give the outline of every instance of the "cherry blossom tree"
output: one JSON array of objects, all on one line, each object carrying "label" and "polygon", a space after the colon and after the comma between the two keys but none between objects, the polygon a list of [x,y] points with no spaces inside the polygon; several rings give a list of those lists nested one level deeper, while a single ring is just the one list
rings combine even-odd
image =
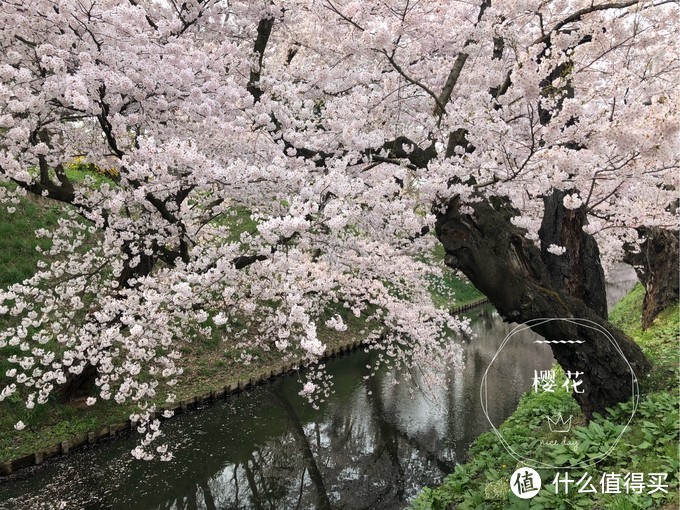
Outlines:
[{"label": "cherry blossom tree", "polygon": [[[508,320],[523,321],[539,317],[584,317],[608,328],[640,376],[650,367],[638,347],[608,323],[603,302],[603,266],[640,245],[640,227],[676,230],[678,143],[678,54],[673,43],[680,11],[674,3],[662,1],[439,1],[273,0],[251,1],[31,0],[0,3],[2,59],[0,63],[0,175],[3,198],[9,208],[19,195],[34,194],[65,204],[59,228],[39,232],[53,241],[37,275],[0,293],[0,311],[13,319],[0,338],[16,366],[2,399],[19,390],[30,408],[59,392],[66,399],[85,380],[95,379],[99,398],[140,402],[147,447],[159,432],[147,415],[159,384],[174,384],[181,374],[176,362],[180,345],[217,332],[240,343],[290,353],[299,348],[313,361],[325,351],[318,324],[341,330],[346,327],[339,313],[327,320],[329,310],[344,308],[376,325],[365,333],[393,364],[453,363],[457,353],[446,332],[467,326],[431,304],[426,275],[438,269],[425,261],[435,242],[444,244],[448,265],[466,274]],[[581,357],[555,346],[555,356],[564,368],[588,373],[579,402],[587,414],[629,397],[629,376],[609,346],[586,331],[545,326],[538,331],[548,338],[587,336],[593,349]],[[73,184],[65,168],[76,158],[116,171],[117,179]],[[313,393],[317,385],[309,380],[304,393]],[[247,334],[233,324],[247,322]],[[143,446],[135,454],[151,456]]]}]

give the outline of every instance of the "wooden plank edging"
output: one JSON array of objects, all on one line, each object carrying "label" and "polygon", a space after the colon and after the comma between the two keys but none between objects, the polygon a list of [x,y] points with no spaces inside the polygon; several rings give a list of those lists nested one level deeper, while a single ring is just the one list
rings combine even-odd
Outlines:
[{"label": "wooden plank edging", "polygon": [[[114,423],[62,441],[33,453],[0,463],[0,476],[9,476],[20,470],[41,465],[47,460],[54,457],[66,455],[87,445],[98,443],[106,439],[118,436],[120,432],[137,428],[137,424],[128,420],[124,422]],[[305,360],[301,358],[293,362],[281,365],[270,370],[225,386],[219,389],[200,394],[190,398],[175,402],[170,410],[176,415],[198,407],[238,393],[247,388],[251,388],[270,380],[304,368]],[[319,360],[326,360],[337,355],[355,350],[364,344],[358,340],[353,340],[325,352]],[[161,416],[165,407],[151,414],[151,418],[168,419]]]},{"label": "wooden plank edging", "polygon": [[479,299],[459,306],[453,307],[449,311],[450,314],[455,314],[467,311],[489,303],[489,299],[485,297]]}]

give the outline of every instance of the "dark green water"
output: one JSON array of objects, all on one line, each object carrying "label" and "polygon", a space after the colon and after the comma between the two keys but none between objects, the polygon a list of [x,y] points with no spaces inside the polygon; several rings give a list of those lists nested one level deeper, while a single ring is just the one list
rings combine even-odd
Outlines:
[{"label": "dark green water", "polygon": [[[463,457],[471,441],[490,426],[479,405],[480,377],[510,328],[488,309],[472,323],[478,337],[471,341],[461,340],[465,370],[454,374],[450,388],[425,388],[392,383],[392,375],[384,371],[365,381],[371,354],[359,351],[331,361],[326,365],[333,376],[335,393],[317,412],[298,395],[301,385],[293,375],[225,400],[204,410],[180,416],[163,424],[169,443],[176,443],[174,460],[168,463],[135,461],[129,454],[137,439],[134,434],[85,449],[10,479],[0,480],[0,509],[62,508],[67,509],[288,509],[331,508],[354,509],[403,508],[424,486],[435,484]],[[549,367],[553,359],[548,349],[531,347],[532,356],[526,356],[534,337],[530,333],[502,351],[507,362],[489,377],[489,389],[504,395],[489,412],[495,424],[511,413],[526,387],[526,382],[536,367]]]},{"label": "dark green water", "polygon": [[[482,375],[510,328],[491,310],[476,311],[472,327],[477,336],[474,340],[454,339],[463,346],[464,371],[452,372],[452,385],[429,389],[392,383],[393,376],[385,371],[365,380],[371,355],[360,351],[328,362],[327,367],[334,377],[334,395],[316,412],[298,396],[301,386],[294,375],[228,399],[201,411],[178,416],[163,425],[170,443],[176,443],[174,459],[169,463],[135,461],[129,453],[138,437],[129,435],[55,459],[36,469],[0,481],[0,510],[67,509],[209,509],[402,509],[424,486],[437,484],[464,457],[471,440],[490,427],[478,400]],[[489,417],[498,424],[513,411],[520,396],[529,389],[532,371],[552,365],[552,355],[545,345],[532,344],[536,336],[524,331],[503,349],[503,360],[488,376],[488,392],[501,397],[490,402]],[[622,295],[632,286],[629,279],[619,278],[619,285],[610,287],[610,294]]]}]

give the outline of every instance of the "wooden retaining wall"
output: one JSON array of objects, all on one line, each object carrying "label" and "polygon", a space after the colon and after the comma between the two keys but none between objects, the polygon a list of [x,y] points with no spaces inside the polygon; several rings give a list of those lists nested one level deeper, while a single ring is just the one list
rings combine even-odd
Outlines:
[{"label": "wooden retaining wall", "polygon": [[451,308],[450,311],[451,314],[456,314],[471,310],[478,307],[489,303],[489,299],[485,297],[479,299],[466,304]]},{"label": "wooden retaining wall", "polygon": [[[22,469],[42,464],[45,460],[68,453],[83,446],[96,443],[114,437],[120,432],[135,428],[138,424],[127,420],[123,422],[114,423],[72,438],[31,454],[26,455],[0,464],[0,476],[8,476]],[[282,375],[299,370],[303,365],[303,359],[293,362],[284,363],[271,370],[264,371],[257,375],[190,398],[178,401],[169,406],[162,407],[150,415],[154,418],[163,419],[162,415],[165,410],[172,410],[176,415],[200,406],[213,403],[217,400],[240,392],[246,389],[260,385]],[[328,359],[354,351],[363,344],[357,340],[341,346],[329,349],[321,359]]]},{"label": "wooden retaining wall", "polygon": [[[76,449],[115,437],[121,432],[135,428],[137,424],[127,420],[123,422],[114,423],[72,438],[41,450],[0,464],[0,476],[8,476],[22,469],[42,464],[46,460],[61,455],[65,455]],[[256,376],[233,383],[188,399],[178,401],[168,407],[163,407],[151,415],[154,418],[162,419],[162,413],[166,410],[174,411],[176,415],[240,392],[244,390],[261,384],[288,373],[297,371],[302,366],[303,360],[281,364],[272,370],[264,371]],[[355,341],[327,350],[322,359],[328,359],[351,352],[362,346],[362,341]],[[459,313],[488,303],[488,299],[485,298],[451,309],[450,313]]]}]

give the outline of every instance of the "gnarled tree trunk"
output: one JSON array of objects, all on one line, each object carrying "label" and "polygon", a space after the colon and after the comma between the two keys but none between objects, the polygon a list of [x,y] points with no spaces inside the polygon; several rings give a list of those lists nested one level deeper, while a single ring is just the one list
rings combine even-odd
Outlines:
[{"label": "gnarled tree trunk", "polygon": [[538,248],[525,237],[525,231],[511,224],[510,218],[518,214],[506,198],[494,197],[471,205],[474,215],[461,214],[458,199],[451,200],[437,218],[436,233],[446,252],[446,264],[463,272],[478,289],[486,295],[507,321],[522,322],[545,318],[577,318],[591,321],[609,332],[616,341],[621,352],[601,333],[584,325],[560,321],[546,322],[531,328],[548,340],[584,340],[583,344],[551,344],[554,356],[565,371],[581,372],[582,392],[573,394],[587,418],[595,412],[603,412],[606,408],[631,398],[634,382],[631,367],[638,379],[649,371],[650,364],[638,346],[621,331],[609,323],[583,301],[568,293],[563,284],[556,283]]},{"label": "gnarled tree trunk", "polygon": [[673,303],[678,301],[679,295],[679,239],[678,232],[656,227],[638,227],[637,231],[640,237],[644,239],[638,252],[632,245],[624,245],[625,251],[624,261],[633,266],[646,291],[643,303],[642,328],[647,329],[659,313]]},{"label": "gnarled tree trunk", "polygon": [[[582,229],[587,223],[587,214],[584,207],[569,210],[563,206],[564,197],[570,193],[562,190],[556,190],[544,198],[544,215],[539,234],[541,245],[541,257],[550,275],[554,286],[581,300],[603,319],[608,319],[605,276],[601,264],[597,242]],[[566,248],[565,255],[556,255],[547,251],[551,244]]]}]

